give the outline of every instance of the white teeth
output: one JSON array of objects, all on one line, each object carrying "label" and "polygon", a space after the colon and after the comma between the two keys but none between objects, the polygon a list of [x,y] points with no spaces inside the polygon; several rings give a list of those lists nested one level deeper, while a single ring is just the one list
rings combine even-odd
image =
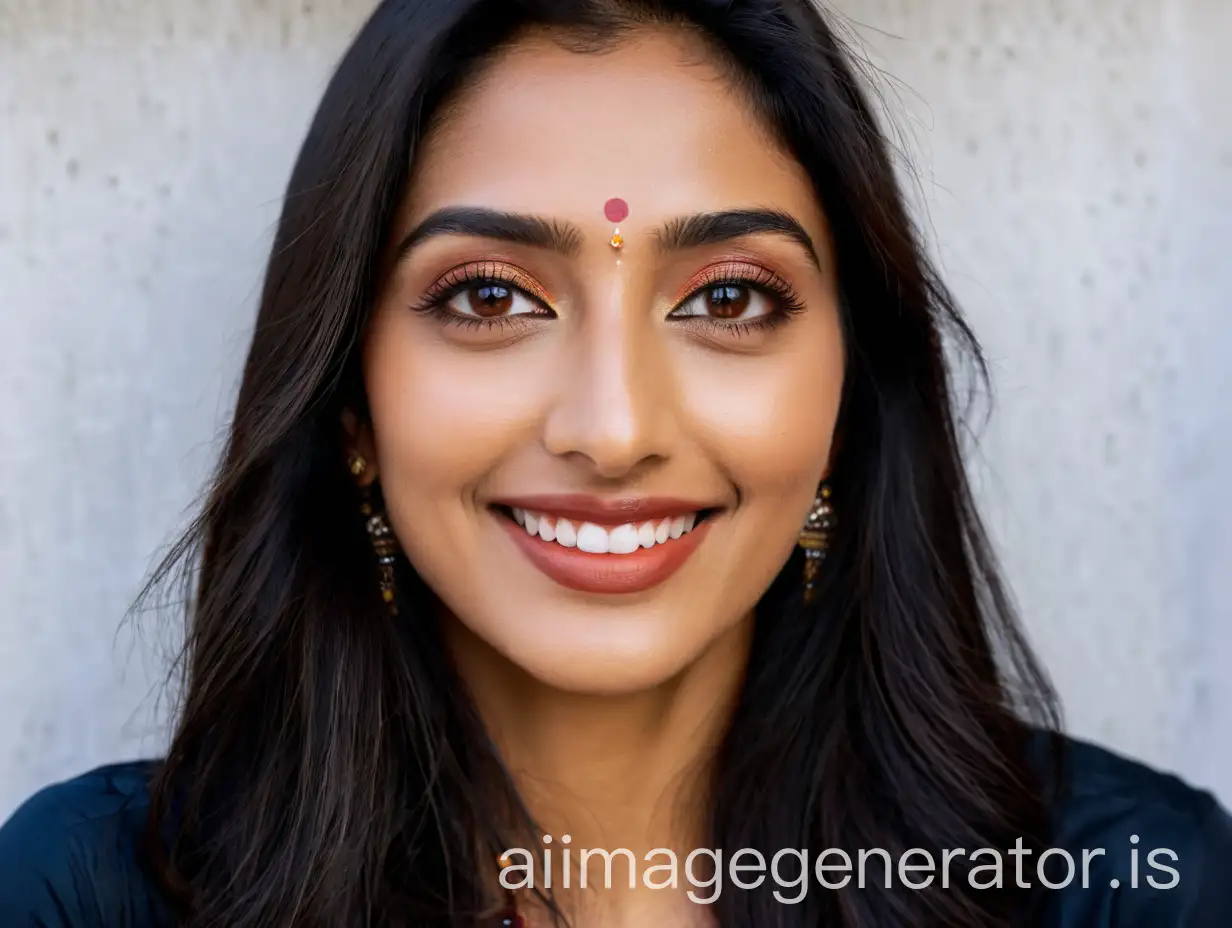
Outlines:
[{"label": "white teeth", "polygon": [[648,548],[679,538],[693,530],[697,523],[697,512],[638,524],[630,523],[608,528],[592,523],[575,524],[569,520],[516,508],[511,508],[513,519],[524,528],[528,535],[537,536],[545,542],[553,542],[568,548],[576,547],[585,553],[621,555],[631,554],[642,548]]},{"label": "white teeth", "polygon": [[556,525],[556,543],[568,548],[576,547],[577,542],[577,533],[573,523],[565,519],[559,519]]},{"label": "white teeth", "polygon": [[678,539],[684,532],[685,516],[678,516],[671,519],[670,532],[671,539]]},{"label": "white teeth", "polygon": [[608,554],[610,541],[608,532],[599,526],[589,523],[584,523],[577,531],[577,546],[579,550],[593,554]]},{"label": "white teeth", "polygon": [[655,537],[656,543],[660,544],[664,543],[669,539],[671,519],[665,519],[656,526]]},{"label": "white teeth", "polygon": [[625,524],[612,529],[608,534],[608,551],[612,554],[631,554],[640,547],[638,527],[631,524]]}]

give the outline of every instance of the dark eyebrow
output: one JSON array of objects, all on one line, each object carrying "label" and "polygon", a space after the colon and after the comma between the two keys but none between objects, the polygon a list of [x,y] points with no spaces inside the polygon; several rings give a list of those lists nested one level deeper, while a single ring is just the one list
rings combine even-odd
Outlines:
[{"label": "dark eyebrow", "polygon": [[773,210],[750,209],[698,214],[671,220],[657,233],[662,250],[678,250],[721,243],[745,236],[763,233],[783,235],[793,240],[805,249],[814,265],[820,268],[821,263],[812,239],[800,223],[788,214]]},{"label": "dark eyebrow", "polygon": [[582,244],[582,234],[580,229],[571,224],[528,215],[510,213],[475,207],[449,207],[431,214],[402,239],[395,254],[398,261],[415,246],[432,237],[444,235],[460,235],[488,238],[552,250],[568,256],[576,255]]}]

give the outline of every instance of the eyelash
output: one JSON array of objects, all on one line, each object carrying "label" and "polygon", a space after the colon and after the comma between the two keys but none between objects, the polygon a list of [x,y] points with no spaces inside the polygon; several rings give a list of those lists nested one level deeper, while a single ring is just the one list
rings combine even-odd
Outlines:
[{"label": "eyelash", "polygon": [[[729,264],[709,268],[691,282],[685,296],[676,302],[673,313],[706,290],[725,285],[747,287],[771,298],[773,302],[773,310],[752,320],[725,322],[702,316],[677,317],[676,321],[742,336],[755,331],[772,329],[805,309],[804,304],[789,283],[767,269],[744,264]],[[412,309],[432,316],[443,325],[461,326],[469,330],[489,331],[527,324],[527,318],[542,318],[552,312],[539,313],[487,318],[464,316],[447,310],[448,303],[456,296],[477,284],[505,284],[518,290],[525,296],[541,304],[548,302],[547,297],[524,276],[497,262],[476,262],[452,269],[433,285]]]},{"label": "eyelash", "polygon": [[411,309],[431,316],[442,325],[463,327],[469,330],[481,330],[490,331],[525,324],[525,317],[542,318],[551,312],[487,318],[462,316],[447,309],[448,303],[456,296],[477,284],[503,284],[518,290],[525,296],[541,304],[548,302],[547,295],[530,283],[529,278],[498,262],[474,262],[451,269],[431,287]]},{"label": "eyelash", "polygon": [[746,287],[771,298],[773,306],[770,312],[751,320],[723,322],[707,317],[678,317],[678,321],[691,325],[698,325],[741,336],[757,331],[772,329],[805,310],[802,300],[788,282],[766,268],[742,263],[729,263],[708,268],[690,282],[684,297],[677,301],[673,313],[706,290],[726,285]]}]

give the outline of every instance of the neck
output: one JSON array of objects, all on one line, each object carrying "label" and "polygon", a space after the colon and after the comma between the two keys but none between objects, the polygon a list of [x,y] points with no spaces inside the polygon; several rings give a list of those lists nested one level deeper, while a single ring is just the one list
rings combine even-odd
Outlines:
[{"label": "neck", "polygon": [[[533,678],[470,633],[456,618],[446,621],[447,641],[459,672],[528,809],[543,835],[550,835],[554,869],[568,846],[576,873],[582,849],[628,850],[639,863],[655,848],[672,848],[682,862],[691,849],[709,847],[709,797],[715,754],[729,725],[747,664],[753,622],[751,614],[674,677],[649,690],[616,694],[565,693]],[[613,866],[613,883],[628,888],[628,875]],[[588,869],[603,871],[602,858],[593,858]],[[544,843],[528,849],[541,862]],[[660,857],[641,867],[664,863]]]}]

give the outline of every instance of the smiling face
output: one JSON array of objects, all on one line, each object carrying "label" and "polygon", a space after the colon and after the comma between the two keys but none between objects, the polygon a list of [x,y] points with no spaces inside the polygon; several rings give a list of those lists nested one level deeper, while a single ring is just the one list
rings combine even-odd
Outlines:
[{"label": "smiling face", "polygon": [[[408,558],[446,606],[457,646],[501,657],[546,685],[576,692],[633,692],[671,680],[705,655],[745,639],[754,606],[790,555],[829,459],[843,380],[843,353],[836,280],[826,223],[805,172],[774,139],[701,42],[681,31],[637,32],[608,54],[584,55],[565,50],[544,35],[528,36],[491,63],[478,82],[459,95],[424,140],[390,246],[388,271],[366,340],[364,362],[374,456],[391,523]],[[614,246],[613,198],[628,205]]]}]

